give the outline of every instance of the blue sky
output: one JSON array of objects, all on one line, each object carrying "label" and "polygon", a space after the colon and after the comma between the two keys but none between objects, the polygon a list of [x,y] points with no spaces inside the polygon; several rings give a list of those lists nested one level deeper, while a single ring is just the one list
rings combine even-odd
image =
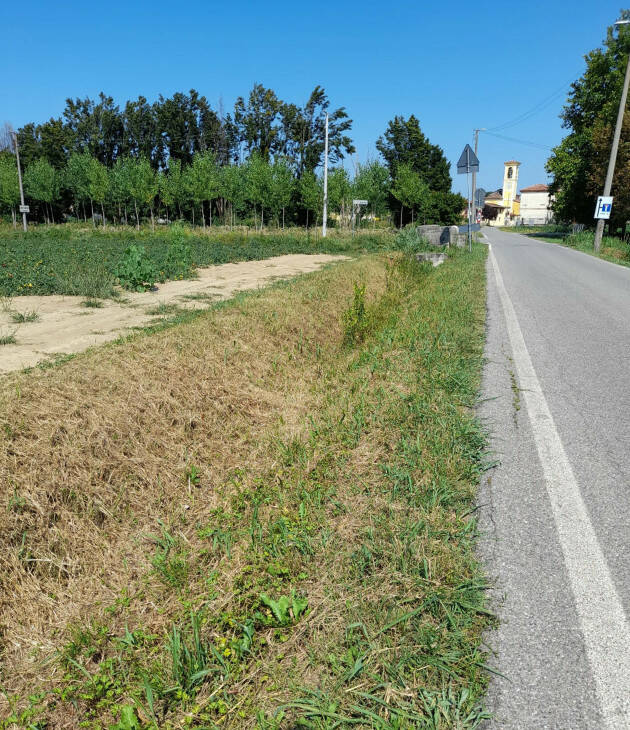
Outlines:
[{"label": "blue sky", "polygon": [[[316,84],[324,85],[333,106],[345,106],[354,122],[355,162],[376,156],[375,141],[395,114],[416,115],[431,141],[440,145],[454,164],[475,127],[495,128],[513,120],[547,99],[549,104],[525,121],[500,132],[505,135],[551,147],[564,136],[557,117],[566,95],[548,98],[582,73],[585,53],[602,43],[607,27],[618,17],[618,2],[561,1],[516,3],[476,2],[334,2],[203,2],[192,0],[186,3],[111,0],[97,5],[74,1],[48,2],[9,3],[3,10],[2,43],[0,49],[0,122],[9,121],[16,127],[30,121],[39,122],[62,113],[66,97],[96,96],[101,89],[121,103],[142,94],[150,100],[195,87],[216,108],[221,98],[227,112],[238,95],[246,95],[255,81],[274,89],[283,100],[302,103]],[[481,134],[479,155],[481,163],[478,185],[490,190],[501,186],[504,159],[521,160],[520,186],[546,181],[544,166],[549,151]],[[465,191],[465,176],[453,175],[455,190]]]}]

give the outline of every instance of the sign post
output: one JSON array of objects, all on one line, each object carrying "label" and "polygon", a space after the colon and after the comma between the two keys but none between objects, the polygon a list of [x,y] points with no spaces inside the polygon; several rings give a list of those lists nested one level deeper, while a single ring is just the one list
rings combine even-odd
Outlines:
[{"label": "sign post", "polygon": [[355,225],[356,213],[359,212],[360,214],[360,206],[368,206],[368,200],[353,199],[352,203],[353,205],[352,228],[352,233],[354,236],[355,229]]},{"label": "sign post", "polygon": [[613,198],[612,196],[598,196],[597,203],[595,211],[594,218],[598,220],[606,220],[610,219],[611,212],[612,208]]},{"label": "sign post", "polygon": [[458,174],[467,174],[468,196],[468,233],[469,251],[472,251],[472,203],[469,174],[479,172],[479,161],[475,153],[467,143],[457,163],[457,170]]}]

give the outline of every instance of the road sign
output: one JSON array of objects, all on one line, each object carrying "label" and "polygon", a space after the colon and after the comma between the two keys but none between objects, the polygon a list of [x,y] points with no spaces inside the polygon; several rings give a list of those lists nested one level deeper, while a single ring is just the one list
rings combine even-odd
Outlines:
[{"label": "road sign", "polygon": [[474,203],[475,207],[479,208],[483,208],[485,203],[486,191],[482,188],[476,188],[474,196]]},{"label": "road sign", "polygon": [[478,231],[481,229],[481,225],[478,223],[474,223],[469,225],[468,224],[459,226],[459,233],[464,234],[471,232]]},{"label": "road sign", "polygon": [[19,208],[19,212],[22,213],[30,213],[30,207],[27,205],[20,205]]},{"label": "road sign", "polygon": [[368,200],[360,200],[356,199],[358,200],[353,200],[353,205],[368,205]]},{"label": "road sign", "polygon": [[457,170],[458,174],[465,174],[479,171],[479,161],[472,148],[467,143],[457,163]]},{"label": "road sign", "polygon": [[613,196],[599,196],[597,200],[596,211],[595,209],[594,219],[609,219],[611,214],[613,200]]}]

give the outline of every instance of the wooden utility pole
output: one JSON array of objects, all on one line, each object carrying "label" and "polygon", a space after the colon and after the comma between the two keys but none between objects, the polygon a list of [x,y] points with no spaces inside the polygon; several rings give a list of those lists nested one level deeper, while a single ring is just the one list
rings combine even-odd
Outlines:
[{"label": "wooden utility pole", "polygon": [[[621,132],[628,93],[630,78],[630,55],[629,55],[626,69],[624,83],[618,113],[605,182],[603,196],[606,197],[610,196],[615,167]],[[605,219],[598,219],[596,226],[594,238],[594,252],[599,253],[605,223]],[[615,22],[615,26],[626,25],[630,23],[627,19]]]}]

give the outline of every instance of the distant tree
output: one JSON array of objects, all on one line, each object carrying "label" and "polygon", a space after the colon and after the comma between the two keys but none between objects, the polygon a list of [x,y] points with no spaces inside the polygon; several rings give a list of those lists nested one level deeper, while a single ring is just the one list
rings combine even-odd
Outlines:
[{"label": "distant tree", "polygon": [[267,202],[271,200],[272,188],[272,171],[268,161],[260,153],[255,153],[251,155],[246,166],[247,184],[247,197],[254,205],[254,216],[256,222],[256,217],[257,205],[260,205],[260,219],[261,231],[264,225],[264,209]]},{"label": "distant tree", "polygon": [[109,199],[111,203],[118,211],[118,219],[121,223],[123,219],[123,209],[125,225],[127,222],[127,204],[131,199],[129,173],[129,168],[124,158],[119,157],[114,166],[109,173]]},{"label": "distant tree", "polygon": [[45,218],[48,223],[49,217],[54,223],[54,214],[52,206],[59,198],[59,173],[44,159],[40,159],[31,163],[26,169],[24,175],[24,188],[29,197],[38,202],[44,204]]},{"label": "distant tree", "polygon": [[9,122],[4,122],[0,129],[0,152],[5,151],[5,150],[11,153],[15,153],[14,140],[14,130],[12,126]]},{"label": "distant tree", "polygon": [[462,214],[467,208],[467,200],[461,195],[457,193],[453,193],[431,192],[431,198],[429,203],[422,212],[423,222],[429,224],[452,225],[461,223],[462,219]]},{"label": "distant tree", "polygon": [[[595,49],[586,55],[586,69],[582,76],[572,84],[566,104],[560,116],[569,134],[553,149],[545,167],[553,177],[549,192],[555,197],[551,207],[559,220],[592,224],[596,198],[602,192],[606,171],[605,161],[610,150],[609,143],[616,118],[630,46],[630,28],[621,26],[617,35],[610,25],[602,48]],[[629,209],[616,203],[625,193],[623,168],[630,142],[630,126],[623,124],[618,162],[622,165],[613,182],[613,193],[615,197],[612,224],[624,223]],[[622,19],[630,19],[630,10],[621,10]]]},{"label": "distant tree", "polygon": [[285,213],[286,207],[290,205],[295,188],[295,179],[293,170],[291,164],[286,158],[279,157],[275,159],[271,169],[271,187],[269,204],[279,222],[280,212],[282,213],[282,227],[284,230],[285,224]]},{"label": "distant tree", "polygon": [[402,228],[404,207],[410,208],[411,213],[411,222],[414,223],[414,212],[419,209],[424,210],[429,206],[431,199],[431,192],[428,186],[417,172],[408,163],[402,163],[397,166],[396,175],[391,190],[392,195],[400,202],[400,225]]},{"label": "distant tree", "polygon": [[0,208],[11,211],[13,224],[16,228],[16,209],[20,202],[20,198],[16,159],[14,155],[5,150],[0,152]]},{"label": "distant tree", "polygon": [[448,161],[440,147],[431,143],[422,132],[417,118],[412,114],[407,120],[401,116],[396,116],[389,123],[384,135],[379,138],[376,143],[377,148],[387,163],[391,177],[395,179],[398,173],[398,168],[402,165],[406,165],[414,172],[419,175],[432,191],[450,193],[452,182]]},{"label": "distant tree", "polygon": [[242,97],[237,98],[234,109],[234,124],[240,139],[250,154],[257,153],[266,162],[278,150],[279,120],[282,107],[282,103],[271,89],[267,89],[260,84],[255,84],[248,97],[247,101]]},{"label": "distant tree", "polygon": [[245,168],[237,165],[228,165],[220,168],[220,195],[229,203],[230,219],[230,226],[233,227],[235,219],[235,211],[240,211],[244,207],[247,185]]},{"label": "distant tree", "polygon": [[158,182],[155,171],[147,158],[128,158],[125,165],[127,169],[125,173],[129,182],[129,188],[130,196],[134,203],[136,222],[136,226],[139,230],[139,216],[138,205],[145,205],[149,207],[151,216],[152,228],[155,229],[154,216],[154,206],[155,198],[158,192]]},{"label": "distant tree", "polygon": [[313,172],[305,172],[302,176],[299,183],[299,189],[301,202],[306,212],[306,227],[309,228],[309,211],[315,214],[315,223],[317,223],[317,219],[321,214],[323,206],[323,189],[320,181]]},{"label": "distant tree", "polygon": [[390,184],[389,172],[386,166],[377,161],[372,161],[358,165],[353,184],[353,198],[358,199],[364,199],[368,200],[369,209],[374,217],[387,215]]},{"label": "distant tree", "polygon": [[87,97],[83,99],[67,99],[63,114],[66,137],[71,150],[81,153],[87,152],[103,164],[111,167],[114,163],[116,158],[121,152],[121,145],[123,138],[123,117],[118,106],[114,102],[113,98],[101,92],[97,101],[92,100]]},{"label": "distant tree", "polygon": [[176,206],[179,215],[181,218],[181,208],[186,199],[186,191],[184,183],[184,176],[182,172],[182,164],[180,160],[176,159],[169,159],[168,168],[160,176],[159,184],[160,196],[167,209],[167,219],[169,216],[168,211],[171,206]]},{"label": "distant tree", "polygon": [[[91,203],[94,201],[101,205],[102,223],[104,227],[106,223],[104,205],[105,201],[108,195],[110,180],[107,168],[100,162],[96,158],[92,157],[87,169],[88,179],[88,191]],[[94,223],[93,206],[92,208],[92,218]]]},{"label": "distant tree", "polygon": [[153,107],[158,137],[159,160],[162,167],[172,159],[178,159],[185,165],[191,164],[195,153],[210,151],[217,157],[225,157],[225,144],[221,122],[204,96],[200,96],[196,90],[191,89],[188,94],[177,92],[170,98],[160,97]]},{"label": "distant tree", "polygon": [[220,185],[219,172],[213,152],[206,152],[195,155],[192,163],[186,170],[184,174],[184,185],[191,200],[200,207],[204,230],[206,225],[204,202],[210,201],[210,225],[212,225],[212,202],[219,194]]},{"label": "distant tree", "polygon": [[[330,104],[327,94],[322,87],[316,85],[303,108],[292,104],[282,104],[282,142],[279,152],[294,160],[299,177],[305,172],[313,172],[321,165],[325,147],[325,117]],[[344,106],[329,112],[329,162],[334,165],[346,155],[355,152],[355,148],[350,137],[346,134],[353,126]]]},{"label": "distant tree", "polygon": [[80,217],[79,205],[83,206],[83,214],[84,220],[87,220],[85,209],[85,203],[90,200],[89,177],[89,170],[92,159],[88,153],[73,153],[69,158],[63,174],[64,186],[71,192],[74,202],[77,216]]},{"label": "distant tree", "polygon": [[155,106],[148,103],[145,97],[139,96],[137,100],[127,102],[123,112],[123,137],[121,145],[121,154],[137,158],[142,158],[149,161],[154,169],[158,168],[162,162],[161,151],[161,144],[156,115]]},{"label": "distant tree", "polygon": [[342,224],[348,219],[352,204],[352,191],[353,187],[347,172],[344,168],[341,167],[330,170],[328,178],[328,205],[329,211],[338,211]]}]

